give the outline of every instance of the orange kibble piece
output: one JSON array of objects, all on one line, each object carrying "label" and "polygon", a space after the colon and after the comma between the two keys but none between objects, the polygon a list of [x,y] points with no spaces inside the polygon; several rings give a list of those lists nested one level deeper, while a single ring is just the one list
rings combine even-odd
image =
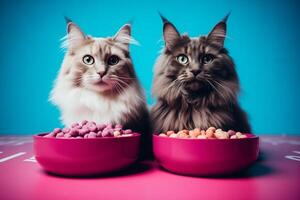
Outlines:
[{"label": "orange kibble piece", "polygon": [[169,136],[171,138],[177,138],[178,136],[178,134],[174,133]]},{"label": "orange kibble piece", "polygon": [[201,133],[201,130],[199,128],[195,128],[193,131],[199,134]]},{"label": "orange kibble piece", "polygon": [[176,133],[173,131],[167,131],[166,134],[167,136],[171,136],[169,135]]},{"label": "orange kibble piece", "polygon": [[237,139],[239,138],[235,135],[233,135],[229,138],[232,139]]},{"label": "orange kibble piece", "polygon": [[240,132],[236,132],[236,134],[238,137],[242,135],[242,133]]},{"label": "orange kibble piece", "polygon": [[198,134],[197,139],[206,139],[208,138],[204,135],[199,135]]},{"label": "orange kibble piece", "polygon": [[201,135],[201,130],[199,128],[195,128],[193,131],[193,136],[198,137],[196,136]]},{"label": "orange kibble piece", "polygon": [[215,132],[218,133],[222,133],[224,131],[221,129],[216,129]]},{"label": "orange kibble piece", "polygon": [[224,131],[216,131],[215,134],[216,138],[221,139],[229,139],[229,135],[228,132]]},{"label": "orange kibble piece", "polygon": [[159,134],[159,136],[164,137],[180,138],[185,139],[183,138],[202,139],[233,139],[246,138],[248,137],[240,132],[236,132],[233,134],[229,132],[231,131],[224,131],[220,128],[210,127],[206,130],[202,130],[199,128],[195,128],[191,130],[184,129],[177,132],[176,132],[172,130],[168,131],[165,133],[163,132]]},{"label": "orange kibble piece", "polygon": [[216,130],[216,128],[214,127],[210,127],[206,130],[212,130],[214,133]]},{"label": "orange kibble piece", "polygon": [[212,129],[207,129],[205,133],[206,137],[211,138],[213,138],[215,133]]},{"label": "orange kibble piece", "polygon": [[189,135],[183,132],[177,135],[179,136],[177,137],[182,138],[188,138],[189,136]]},{"label": "orange kibble piece", "polygon": [[193,138],[197,137],[200,133],[194,130],[190,130],[192,131],[189,131],[189,136]]}]

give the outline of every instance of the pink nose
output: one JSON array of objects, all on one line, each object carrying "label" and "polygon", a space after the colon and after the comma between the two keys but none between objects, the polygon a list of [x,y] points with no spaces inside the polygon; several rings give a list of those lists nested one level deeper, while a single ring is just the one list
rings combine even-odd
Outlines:
[{"label": "pink nose", "polygon": [[102,78],[106,73],[106,71],[101,71],[97,72],[100,76]]}]

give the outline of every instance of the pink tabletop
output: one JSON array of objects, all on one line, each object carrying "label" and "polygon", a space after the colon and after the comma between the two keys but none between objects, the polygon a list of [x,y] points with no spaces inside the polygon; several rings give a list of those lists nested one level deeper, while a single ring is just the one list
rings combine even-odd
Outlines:
[{"label": "pink tabletop", "polygon": [[300,137],[270,136],[260,136],[260,147],[261,153],[258,161],[250,169],[243,173],[235,176],[210,178],[190,177],[173,174],[162,169],[153,161],[146,161],[139,164],[126,171],[113,175],[102,177],[70,178],[54,176],[45,173],[35,161],[33,156],[31,136],[0,136],[0,199],[7,200],[32,200],[49,199],[53,200],[62,199],[82,200],[99,199],[136,199],[140,200],[155,199],[182,199],[186,200],[191,199],[221,199],[223,200],[228,199],[232,200],[237,199],[282,199],[287,200],[300,199]]}]

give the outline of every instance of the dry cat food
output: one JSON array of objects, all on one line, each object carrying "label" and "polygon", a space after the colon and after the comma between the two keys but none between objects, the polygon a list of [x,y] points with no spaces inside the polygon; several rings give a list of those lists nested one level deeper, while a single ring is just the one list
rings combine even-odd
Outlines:
[{"label": "dry cat food", "polygon": [[196,128],[192,130],[181,130],[176,133],[177,132],[172,131],[168,131],[165,133],[161,133],[158,135],[164,137],[181,138],[202,139],[237,139],[244,138],[248,137],[240,132],[236,132],[232,130],[226,131],[221,130],[223,129],[217,129],[214,127],[210,127],[206,130],[202,130],[198,128]]},{"label": "dry cat food", "polygon": [[109,137],[121,137],[132,136],[133,134],[132,130],[130,129],[123,129],[122,125],[118,124],[114,125],[110,124],[97,124],[94,122],[84,120],[80,123],[75,123],[70,126],[72,127],[66,127],[62,129],[56,127],[53,131],[43,137],[69,138],[90,138]]}]

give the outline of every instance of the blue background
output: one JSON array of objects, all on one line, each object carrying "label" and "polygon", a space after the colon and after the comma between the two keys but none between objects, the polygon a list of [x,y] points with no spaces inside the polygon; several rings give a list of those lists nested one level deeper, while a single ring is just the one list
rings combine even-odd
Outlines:
[{"label": "blue background", "polygon": [[299,115],[300,111],[299,104],[300,92],[298,88],[300,71],[299,50],[300,45],[299,36],[300,27],[299,20],[300,7],[296,1],[267,1],[263,0],[235,1],[223,1],[219,0],[207,1],[153,1],[145,3],[137,0],[117,1],[61,1],[22,1],[6,0],[0,2],[0,25],[1,29],[0,40],[0,72],[1,76],[0,83],[1,96],[0,101],[0,134],[31,134],[52,129],[54,127],[60,126],[58,110],[48,102],[48,96],[64,55],[60,47],[60,40],[66,33],[64,15],[68,16],[81,27],[84,32],[96,36],[111,36],[126,22],[133,20],[133,36],[140,42],[141,46],[131,46],[131,52],[137,73],[145,89],[149,105],[154,102],[151,96],[152,68],[159,51],[163,45],[162,38],[162,23],[156,11],[162,12],[182,33],[188,32],[190,36],[196,36],[208,33],[212,27],[230,11],[232,12],[228,22],[228,36],[231,38],[226,40],[226,45],[235,61],[241,82],[242,92],[240,96],[240,102],[248,113],[255,133],[262,134],[300,134]]}]

